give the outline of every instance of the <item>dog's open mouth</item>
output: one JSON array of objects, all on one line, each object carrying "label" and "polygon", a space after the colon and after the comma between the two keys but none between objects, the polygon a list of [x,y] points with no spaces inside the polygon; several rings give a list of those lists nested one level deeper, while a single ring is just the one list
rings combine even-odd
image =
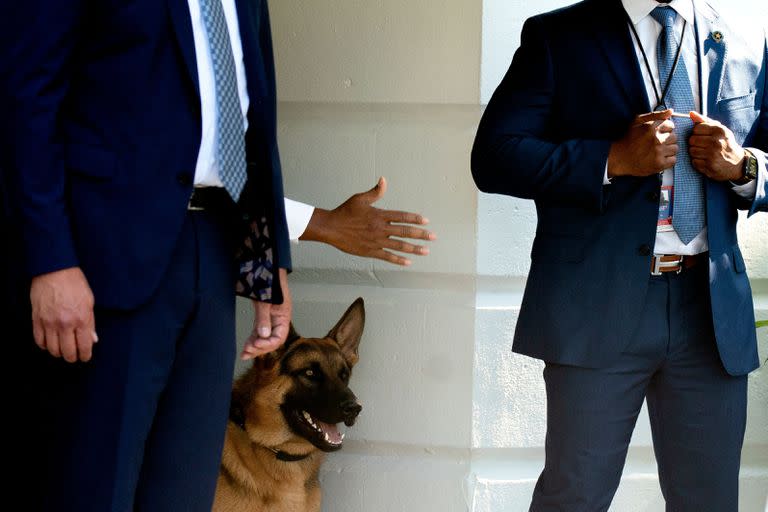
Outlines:
[{"label": "dog's open mouth", "polygon": [[324,422],[314,417],[308,411],[292,410],[287,411],[284,409],[283,411],[289,424],[294,431],[301,436],[306,439],[322,451],[329,452],[339,450],[342,446],[345,434],[339,431],[338,425]]}]

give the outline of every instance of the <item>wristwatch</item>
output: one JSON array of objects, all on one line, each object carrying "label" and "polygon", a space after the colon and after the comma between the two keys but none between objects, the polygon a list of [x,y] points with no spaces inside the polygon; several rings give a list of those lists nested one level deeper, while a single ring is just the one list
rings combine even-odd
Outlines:
[{"label": "wristwatch", "polygon": [[757,179],[758,169],[758,161],[754,154],[745,149],[745,156],[742,169],[742,178],[731,183],[738,186],[745,185]]}]

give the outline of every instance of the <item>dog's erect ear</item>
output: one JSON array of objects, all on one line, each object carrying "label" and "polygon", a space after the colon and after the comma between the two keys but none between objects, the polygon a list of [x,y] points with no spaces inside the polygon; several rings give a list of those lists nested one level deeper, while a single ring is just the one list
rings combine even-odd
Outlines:
[{"label": "dog's erect ear", "polygon": [[292,322],[290,323],[289,332],[285,343],[286,347],[301,337],[297,332]]},{"label": "dog's erect ear", "polygon": [[335,340],[339,345],[349,365],[352,366],[356,364],[359,359],[358,352],[359,345],[363,332],[365,321],[365,315],[364,302],[362,298],[358,298],[348,309],[333,329],[328,333],[327,337]]}]

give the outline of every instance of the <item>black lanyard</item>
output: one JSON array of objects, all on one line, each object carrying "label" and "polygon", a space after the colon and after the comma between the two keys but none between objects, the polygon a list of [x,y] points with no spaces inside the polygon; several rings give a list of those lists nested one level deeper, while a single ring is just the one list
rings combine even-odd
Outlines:
[{"label": "black lanyard", "polygon": [[664,102],[670,86],[676,68],[680,59],[688,21],[684,20],[681,37],[671,71],[661,94],[658,93],[661,86],[661,76],[659,73],[659,87],[657,87],[655,79],[645,51],[634,24],[625,9],[625,14],[629,25],[643,57],[645,65],[649,75],[657,101],[657,106],[652,110],[657,111],[666,110],[666,106]]}]

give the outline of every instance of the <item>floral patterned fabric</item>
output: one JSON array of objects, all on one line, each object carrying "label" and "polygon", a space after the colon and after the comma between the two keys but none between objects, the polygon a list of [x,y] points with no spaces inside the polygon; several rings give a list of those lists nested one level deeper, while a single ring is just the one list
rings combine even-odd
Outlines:
[{"label": "floral patterned fabric", "polygon": [[273,297],[274,261],[273,247],[270,238],[269,227],[266,218],[263,217],[252,222],[250,231],[237,255],[239,266],[238,278],[236,285],[236,294],[244,297],[266,302],[271,302],[277,297]]}]

